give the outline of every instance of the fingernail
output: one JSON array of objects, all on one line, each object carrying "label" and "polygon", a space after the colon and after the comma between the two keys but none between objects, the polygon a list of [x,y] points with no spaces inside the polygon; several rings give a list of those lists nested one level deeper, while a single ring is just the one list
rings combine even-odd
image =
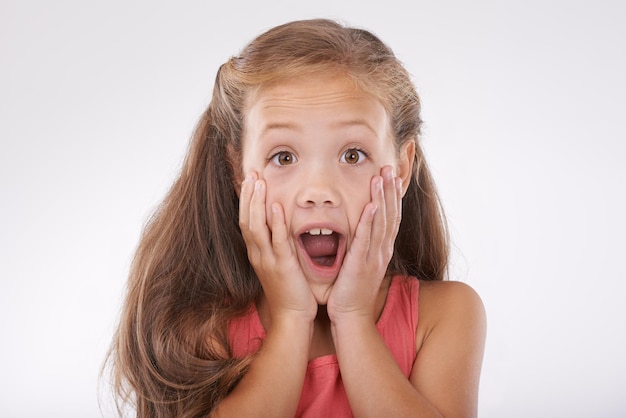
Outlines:
[{"label": "fingernail", "polygon": [[260,190],[262,186],[261,182],[258,180],[257,180],[254,185],[254,189],[256,190]]}]

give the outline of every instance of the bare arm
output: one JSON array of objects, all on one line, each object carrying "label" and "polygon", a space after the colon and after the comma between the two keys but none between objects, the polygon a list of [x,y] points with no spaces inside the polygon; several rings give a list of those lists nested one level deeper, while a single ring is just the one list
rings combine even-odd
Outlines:
[{"label": "bare arm", "polygon": [[248,256],[263,287],[265,300],[268,304],[271,320],[264,342],[246,375],[233,391],[217,407],[212,416],[217,417],[282,417],[295,416],[305,376],[313,330],[313,323],[317,310],[317,304],[303,275],[288,238],[283,211],[280,205],[272,205],[272,234],[266,222],[265,203],[265,183],[254,174],[247,177],[242,186],[240,196],[240,227],[247,246]]},{"label": "bare arm", "polygon": [[355,417],[378,417],[383,416],[406,417],[471,417],[476,415],[478,386],[485,336],[485,319],[482,303],[474,291],[461,283],[450,282],[426,283],[420,293],[420,314],[424,313],[418,328],[418,354],[409,380],[403,375],[370,318],[344,318],[333,324],[337,352],[343,380]]},{"label": "bare arm", "polygon": [[374,325],[379,312],[375,303],[391,256],[401,217],[402,183],[388,166],[381,168],[381,176],[372,177],[371,188],[372,201],[365,206],[352,243],[328,301],[328,309],[333,337],[343,381],[353,412],[357,417],[376,417],[385,416],[404,417],[471,416],[475,414],[475,402],[484,334],[482,303],[470,287],[451,282],[439,282],[420,291],[420,316],[416,339],[418,352],[410,380],[402,373]]},{"label": "bare arm", "polygon": [[228,397],[221,402],[213,413],[212,417],[294,417],[301,393],[307,366],[309,349],[313,328],[312,321],[308,324],[295,318],[285,318],[281,320],[273,320],[262,347],[253,361],[247,374]]},{"label": "bare arm", "polygon": [[435,417],[440,416],[432,404],[425,399],[402,373],[394,358],[387,348],[371,319],[352,318],[335,324],[333,331],[342,378],[353,413],[355,417],[379,417],[383,416],[404,417]]},{"label": "bare arm", "polygon": [[477,415],[477,404],[480,373],[482,364],[486,332],[486,320],[484,308],[481,299],[471,287],[459,282],[423,282],[420,288],[420,314],[423,327],[418,326],[418,340],[421,344],[410,379],[415,388],[427,398],[444,417],[473,417]]}]

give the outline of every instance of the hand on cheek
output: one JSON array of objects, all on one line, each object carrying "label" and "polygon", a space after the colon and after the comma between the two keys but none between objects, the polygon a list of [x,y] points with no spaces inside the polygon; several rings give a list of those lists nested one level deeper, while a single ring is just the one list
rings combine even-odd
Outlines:
[{"label": "hand on cheek", "polygon": [[371,181],[371,200],[364,208],[357,226],[354,238],[344,260],[342,268],[329,296],[328,309],[331,320],[336,320],[345,315],[365,315],[373,318],[376,300],[389,263],[393,254],[394,245],[401,219],[402,197],[402,187],[401,180],[394,176],[392,166],[386,166],[381,169],[381,175],[373,177]]},{"label": "hand on cheek", "polygon": [[289,238],[282,206],[276,202],[271,205],[271,231],[267,224],[266,203],[266,183],[253,173],[248,175],[242,184],[240,197],[239,220],[240,228],[247,247],[249,259],[262,285],[270,310],[272,320],[288,315],[297,315],[308,320],[314,319],[317,312],[317,304],[299,264],[292,242]]}]

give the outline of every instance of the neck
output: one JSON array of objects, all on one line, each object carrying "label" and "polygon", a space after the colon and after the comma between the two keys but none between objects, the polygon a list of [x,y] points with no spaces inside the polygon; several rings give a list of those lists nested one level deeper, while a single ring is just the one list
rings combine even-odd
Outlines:
[{"label": "neck", "polygon": [[335,354],[335,349],[332,337],[330,320],[327,313],[327,309],[325,305],[318,305],[318,312],[314,324],[313,338],[312,339],[309,356],[309,360],[326,355]]}]

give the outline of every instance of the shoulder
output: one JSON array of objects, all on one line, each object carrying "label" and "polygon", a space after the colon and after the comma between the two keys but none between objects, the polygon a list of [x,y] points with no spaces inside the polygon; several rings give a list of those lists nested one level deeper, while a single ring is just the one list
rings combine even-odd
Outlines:
[{"label": "shoulder", "polygon": [[416,334],[417,353],[410,379],[415,388],[421,393],[445,416],[475,416],[477,409],[478,387],[486,334],[486,317],[482,300],[473,288],[461,282],[449,281],[428,282],[420,280],[420,290],[418,298],[419,319]]},{"label": "shoulder", "polygon": [[480,338],[486,325],[486,316],[483,302],[477,292],[470,285],[457,281],[420,281],[420,286],[418,302],[419,308],[419,319],[417,333],[419,347],[422,343],[435,328],[446,328],[452,332],[463,329],[467,332],[475,334]]},{"label": "shoulder", "polygon": [[430,281],[420,280],[420,301],[428,302],[447,303],[461,302],[465,303],[482,305],[481,299],[477,292],[468,284],[458,281]]}]

